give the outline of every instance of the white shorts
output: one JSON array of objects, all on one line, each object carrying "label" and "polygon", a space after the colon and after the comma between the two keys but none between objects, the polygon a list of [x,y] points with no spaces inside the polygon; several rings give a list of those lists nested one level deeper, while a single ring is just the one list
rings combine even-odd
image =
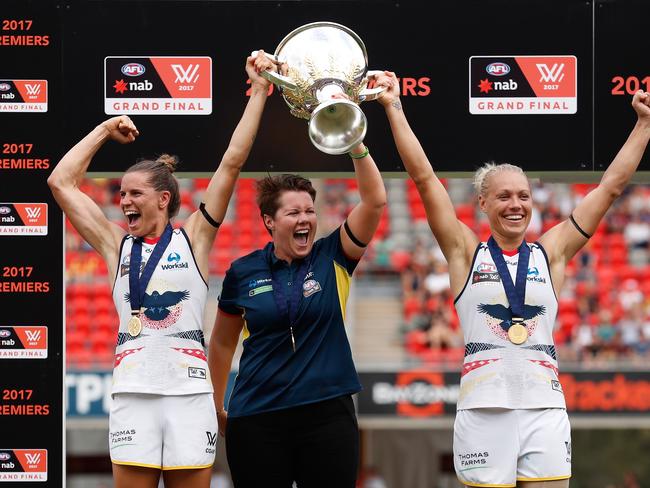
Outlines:
[{"label": "white shorts", "polygon": [[453,449],[456,474],[461,483],[474,487],[515,487],[518,481],[549,481],[571,478],[571,448],[570,427],[566,410],[557,408],[547,409],[508,409],[486,408],[457,411],[455,420]]},{"label": "white shorts", "polygon": [[215,456],[218,433],[216,413],[212,393],[170,396],[147,394],[121,393],[114,394],[109,419],[109,444],[111,461],[116,464],[147,467],[165,470],[206,468],[212,466]]}]

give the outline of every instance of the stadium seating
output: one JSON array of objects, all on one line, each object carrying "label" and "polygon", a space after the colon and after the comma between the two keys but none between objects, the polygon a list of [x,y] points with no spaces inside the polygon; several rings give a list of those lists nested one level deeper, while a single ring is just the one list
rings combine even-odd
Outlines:
[{"label": "stadium seating", "polygon": [[[619,298],[624,283],[634,282],[647,301],[650,296],[650,260],[645,249],[631,249],[624,235],[625,225],[632,217],[624,195],[601,223],[586,246],[569,264],[566,284],[558,303],[558,316],[555,337],[558,347],[575,348],[574,337],[579,324],[586,323],[597,329],[600,321],[596,308],[610,310],[616,323],[623,315],[624,310]],[[112,300],[111,281],[105,263],[66,220],[66,278],[67,361],[78,368],[111,365],[118,323]],[[383,214],[375,237],[356,273],[390,273],[397,279],[413,264],[415,242],[423,242],[439,260],[439,251],[426,222],[426,215],[414,183],[409,179],[386,179],[389,205]],[[244,178],[239,180],[209,258],[209,277],[220,281],[233,260],[266,244],[270,238],[260,218],[255,201],[254,179]],[[412,324],[415,319],[426,321],[427,314],[444,313],[446,323],[458,333],[458,319],[453,306],[453,298],[446,289],[441,300],[427,292],[405,296],[403,300],[403,324],[396,324],[396,329],[402,328],[404,348],[413,359],[425,363],[461,364],[463,347],[432,349],[426,345],[426,332]],[[357,185],[354,179],[329,178],[318,181],[320,229],[325,231],[339,224],[358,200]],[[468,182],[443,180],[443,184],[455,195],[456,216],[484,240],[489,236],[490,230],[486,218],[477,210],[475,198]],[[124,228],[125,223],[119,208],[119,180],[86,180],[82,188],[101,206],[112,221]],[[544,232],[567,218],[557,208],[569,208],[593,188],[593,184],[563,185],[563,191],[572,201],[562,203],[551,198],[537,209],[541,216],[540,232]],[[183,222],[198,206],[210,181],[206,178],[181,181],[182,210],[176,225]],[[650,215],[644,212],[641,217],[650,222]]]}]

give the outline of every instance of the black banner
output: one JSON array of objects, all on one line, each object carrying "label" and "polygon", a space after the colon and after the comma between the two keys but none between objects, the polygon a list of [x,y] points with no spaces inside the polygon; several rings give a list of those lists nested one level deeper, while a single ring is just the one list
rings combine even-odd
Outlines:
[{"label": "black banner", "polygon": [[[212,59],[212,105],[210,115],[198,109],[174,116],[138,115],[151,112],[153,104],[133,108],[133,103],[120,105],[132,115],[142,134],[136,145],[125,147],[111,145],[100,151],[90,170],[113,173],[124,169],[137,158],[168,151],[180,156],[184,165],[178,169],[188,172],[210,172],[216,167],[246,102],[245,55],[258,48],[273,52],[284,36],[299,26],[316,21],[335,21],[355,31],[367,47],[370,69],[391,69],[401,78],[402,101],[414,129],[438,171],[471,171],[487,159],[508,160],[535,171],[592,170],[592,122],[592,5],[583,1],[548,0],[483,2],[475,1],[436,3],[433,14],[425,13],[421,2],[318,1],[298,2],[125,2],[99,1],[72,1],[65,17],[66,45],[63,69],[65,87],[76,87],[66,95],[68,134],[71,143],[106,117],[104,95],[114,99],[129,95],[144,103],[163,88],[146,62],[126,59],[124,65],[135,62],[148,69],[138,79],[114,74],[116,56],[160,57],[205,56]],[[471,99],[481,80],[468,77],[471,59],[480,56],[524,57],[534,55],[552,59],[561,56],[577,58],[574,110],[477,115],[470,112]],[[309,144],[306,121],[292,116],[275,86],[255,146],[244,171],[352,172],[349,157],[325,155]],[[367,143],[383,171],[403,171],[381,106],[375,101],[360,104],[368,118]],[[545,100],[522,81],[517,93],[530,101]],[[493,79],[493,87],[516,81],[486,74],[483,79]],[[105,77],[104,64],[107,56],[113,65]],[[187,70],[191,62],[176,63]],[[134,87],[125,91],[125,82]]]},{"label": "black banner", "polygon": [[[430,370],[407,370],[395,372],[360,372],[360,378],[364,389],[359,393],[357,403],[359,416],[384,416],[422,418],[436,417],[455,414],[457,401],[460,390],[460,374]],[[650,413],[650,371],[627,372],[577,371],[560,373],[559,378],[564,392],[568,412],[573,415],[594,415],[594,414],[646,416]]]},{"label": "black banner", "polygon": [[[596,112],[594,119],[595,171],[605,170],[627,137],[635,121],[633,110],[630,105],[632,95],[638,90],[650,91],[650,64],[643,41],[644,19],[638,14],[649,5],[643,0],[597,1],[595,9],[595,60],[594,83]],[[639,169],[646,171],[650,169],[650,154],[646,153]]]},{"label": "black banner", "polygon": [[[603,170],[619,148],[635,120],[629,103],[635,88],[647,89],[650,81],[638,35],[644,27],[637,13],[642,0],[623,1],[535,0],[530,2],[469,0],[436,5],[433,14],[423,13],[421,2],[319,1],[295,2],[244,1],[224,2],[76,0],[11,2],[21,15],[5,15],[1,29],[0,50],[26,53],[30,49],[49,53],[47,62],[56,67],[56,79],[47,84],[38,59],[2,58],[6,67],[12,59],[28,64],[30,69],[0,75],[0,112],[44,112],[43,93],[62,106],[56,127],[64,136],[58,143],[66,149],[111,114],[130,113],[143,133],[134,146],[108,145],[99,152],[90,170],[97,173],[119,173],[139,157],[151,157],[164,151],[179,155],[182,161],[180,172],[210,174],[216,167],[244,107],[249,86],[244,70],[244,57],[258,47],[273,52],[284,36],[301,25],[316,21],[333,21],[353,29],[366,44],[370,69],[391,69],[399,75],[403,106],[433,165],[441,172],[470,172],[486,160],[509,161],[535,172]],[[351,172],[349,157],[322,154],[308,142],[307,121],[294,117],[274,86],[246,172]],[[375,102],[362,102],[369,126],[366,140],[383,172],[403,172],[382,108]],[[62,32],[57,41],[29,18],[28,12],[53,13],[48,24]],[[640,169],[647,170],[647,156]]]},{"label": "black banner", "polygon": [[3,311],[0,332],[0,426],[2,441],[0,448],[0,486],[41,486],[62,486],[64,454],[63,368],[64,335],[63,322],[63,215],[52,197],[46,182],[62,146],[62,97],[61,70],[63,21],[60,8],[54,2],[4,1],[0,15],[0,56],[2,60],[0,71],[0,177],[2,184],[0,195],[0,304]]}]

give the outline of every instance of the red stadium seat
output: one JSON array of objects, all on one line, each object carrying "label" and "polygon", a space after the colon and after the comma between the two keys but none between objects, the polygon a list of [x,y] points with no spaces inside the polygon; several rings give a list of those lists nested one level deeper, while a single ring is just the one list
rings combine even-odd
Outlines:
[{"label": "red stadium seat", "polygon": [[391,265],[396,271],[401,272],[408,266],[411,261],[411,254],[406,251],[400,251],[396,250],[391,253],[390,258]]},{"label": "red stadium seat", "polygon": [[91,324],[91,317],[89,311],[75,311],[70,320],[68,325],[70,329],[81,332],[86,334],[89,332]]},{"label": "red stadium seat", "polygon": [[110,314],[114,309],[114,305],[113,301],[111,297],[101,295],[94,298],[92,302],[94,306],[94,311],[96,315],[103,314]]},{"label": "red stadium seat", "polygon": [[405,320],[408,321],[416,314],[422,312],[422,304],[420,298],[413,296],[408,298],[403,301],[403,312]]},{"label": "red stadium seat", "polygon": [[67,330],[66,333],[66,346],[70,352],[74,354],[85,347],[87,338],[87,333],[83,333],[75,330]]},{"label": "red stadium seat", "polygon": [[426,334],[424,331],[417,329],[407,332],[405,339],[405,345],[406,349],[410,354],[415,355],[420,355],[428,350],[426,343],[427,339]]},{"label": "red stadium seat", "polygon": [[194,188],[197,190],[205,190],[208,186],[210,182],[210,178],[198,178],[194,179]]},{"label": "red stadium seat", "polygon": [[560,299],[558,306],[558,315],[571,314],[577,314],[577,310],[578,312],[576,301],[572,299]]},{"label": "red stadium seat", "polygon": [[94,316],[93,320],[94,330],[102,332],[104,331],[112,334],[117,331],[119,324],[119,320],[116,312],[107,311],[105,312],[99,313]]}]

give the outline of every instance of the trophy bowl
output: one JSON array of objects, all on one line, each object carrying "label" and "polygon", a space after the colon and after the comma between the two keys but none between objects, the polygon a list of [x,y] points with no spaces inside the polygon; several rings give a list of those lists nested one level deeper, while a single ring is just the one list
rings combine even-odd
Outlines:
[{"label": "trophy bowl", "polygon": [[368,60],[365,45],[358,35],[345,26],[331,22],[315,22],[301,26],[285,36],[274,52],[273,59],[279,66],[279,73],[268,71],[261,73],[279,88],[291,114],[309,121],[309,137],[314,146],[321,151],[330,154],[344,154],[361,142],[366,134],[367,118],[358,105],[363,101],[377,98],[384,88],[367,89],[368,79],[378,71],[368,71]]}]

